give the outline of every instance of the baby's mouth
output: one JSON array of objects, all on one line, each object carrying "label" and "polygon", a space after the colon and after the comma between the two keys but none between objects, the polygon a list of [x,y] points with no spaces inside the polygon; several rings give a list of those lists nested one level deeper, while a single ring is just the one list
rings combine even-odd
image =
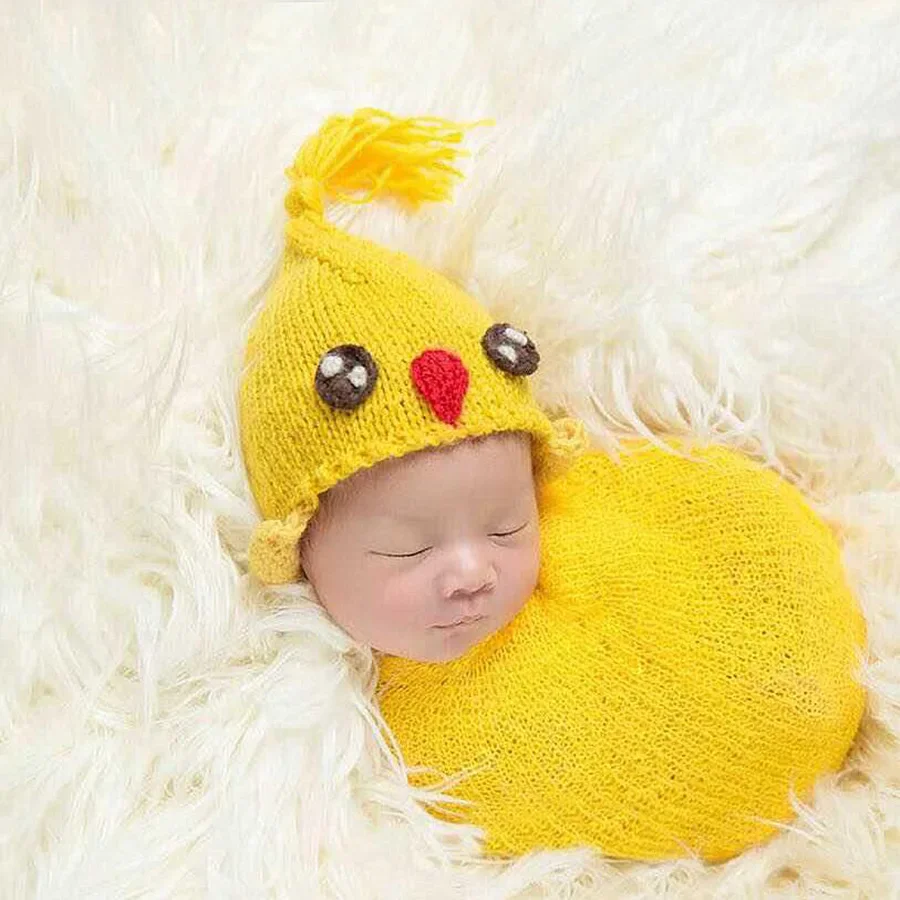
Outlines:
[{"label": "baby's mouth", "polygon": [[479,615],[475,616],[471,616],[456,620],[453,622],[441,625],[436,625],[432,627],[440,629],[448,629],[470,625],[483,619],[484,615]]}]

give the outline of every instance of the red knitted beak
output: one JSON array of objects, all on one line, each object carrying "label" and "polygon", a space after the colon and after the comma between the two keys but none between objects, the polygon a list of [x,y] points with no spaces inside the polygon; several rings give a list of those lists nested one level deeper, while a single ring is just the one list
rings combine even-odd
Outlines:
[{"label": "red knitted beak", "polygon": [[455,426],[461,414],[463,402],[469,385],[469,373],[458,356],[442,349],[429,349],[420,354],[410,365],[411,376],[416,388],[426,400],[436,415],[441,421]]}]

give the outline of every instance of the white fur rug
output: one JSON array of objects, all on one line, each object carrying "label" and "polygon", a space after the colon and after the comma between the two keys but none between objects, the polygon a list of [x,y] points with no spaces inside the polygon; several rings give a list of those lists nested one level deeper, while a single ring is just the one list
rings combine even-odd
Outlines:
[{"label": "white fur rug", "polygon": [[[4,0],[0,152],[0,492],[0,895],[4,898],[401,898],[768,897],[900,897],[900,44],[900,5],[874,0],[786,4],[700,0],[522,3],[476,0],[195,4]],[[779,462],[845,534],[847,563],[871,623],[870,712],[848,773],[829,781],[784,836],[727,864],[626,865],[577,852],[536,855],[506,866],[480,863],[475,830],[440,823],[425,811],[379,733],[372,703],[373,661],[320,615],[304,586],[260,597],[244,575],[246,541],[256,517],[240,461],[234,394],[244,335],[280,253],[286,168],[302,140],[329,114],[364,106],[498,124],[473,131],[456,200],[409,219],[387,206],[345,213],[347,227],[406,250],[444,271],[535,335],[545,361],[537,384],[542,400],[582,416],[604,446],[626,431],[688,430]]]}]

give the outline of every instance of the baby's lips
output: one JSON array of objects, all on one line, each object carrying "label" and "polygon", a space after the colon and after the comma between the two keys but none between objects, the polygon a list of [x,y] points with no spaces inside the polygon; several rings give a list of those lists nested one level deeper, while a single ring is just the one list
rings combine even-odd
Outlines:
[{"label": "baby's lips", "polygon": [[469,383],[469,374],[461,359],[455,354],[442,349],[427,349],[410,363],[411,377],[416,388],[428,403],[435,414],[441,421],[455,426],[458,422]]}]

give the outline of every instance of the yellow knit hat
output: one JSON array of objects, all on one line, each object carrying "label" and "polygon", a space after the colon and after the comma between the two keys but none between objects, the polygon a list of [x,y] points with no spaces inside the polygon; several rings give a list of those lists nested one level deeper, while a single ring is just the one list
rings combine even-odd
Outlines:
[{"label": "yellow knit hat", "polygon": [[572,418],[551,422],[533,400],[526,377],[536,370],[540,355],[528,334],[508,322],[495,322],[475,300],[445,278],[403,254],[339,230],[324,219],[324,203],[329,196],[358,204],[387,193],[415,208],[422,202],[446,200],[453,178],[462,174],[450,163],[466,152],[456,147],[469,127],[434,118],[399,118],[381,110],[364,108],[348,116],[331,116],[299,150],[288,174],[286,244],[276,279],[249,335],[239,401],[242,448],[250,485],[264,520],[255,530],[249,548],[250,569],[263,583],[285,583],[300,578],[299,540],[318,505],[319,495],[360,469],[416,451],[498,431],[524,431],[532,434],[536,476],[543,480],[561,472],[587,447],[583,427]]}]

